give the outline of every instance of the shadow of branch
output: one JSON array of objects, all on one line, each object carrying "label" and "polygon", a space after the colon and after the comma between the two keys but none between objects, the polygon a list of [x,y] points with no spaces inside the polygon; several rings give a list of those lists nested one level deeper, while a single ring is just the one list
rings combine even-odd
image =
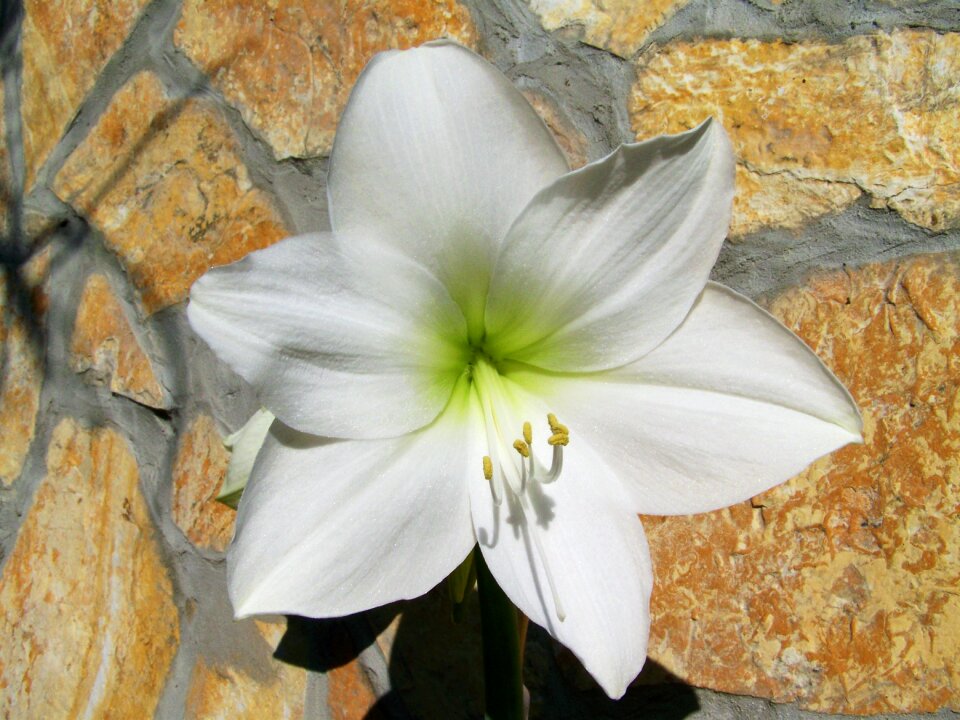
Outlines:
[{"label": "shadow of branch", "polygon": [[[186,91],[153,118],[142,135],[133,142],[122,156],[111,163],[111,171],[92,188],[85,188],[81,197],[64,198],[69,208],[67,218],[61,215],[33,228],[24,213],[24,195],[29,190],[4,179],[13,177],[13,167],[0,169],[0,218],[6,215],[5,227],[0,228],[0,269],[5,297],[0,297],[3,307],[2,322],[7,329],[15,322],[23,323],[34,360],[41,360],[45,350],[42,303],[38,303],[36,285],[27,279],[27,270],[32,260],[56,243],[56,251],[78,249],[91,237],[91,227],[86,218],[99,206],[130,171],[150,144],[176,122],[194,97],[213,93],[210,80],[233,62],[247,48],[241,43],[228,54],[204,68]],[[22,66],[22,54],[17,40],[21,29],[23,14],[22,0],[8,0],[0,5],[0,61],[5,67],[11,63]],[[6,161],[9,165],[14,153],[22,158],[23,140],[15,130],[18,124],[6,122]],[[15,95],[12,112],[20,114],[19,94]],[[88,101],[84,100],[79,109],[79,115]]]}]

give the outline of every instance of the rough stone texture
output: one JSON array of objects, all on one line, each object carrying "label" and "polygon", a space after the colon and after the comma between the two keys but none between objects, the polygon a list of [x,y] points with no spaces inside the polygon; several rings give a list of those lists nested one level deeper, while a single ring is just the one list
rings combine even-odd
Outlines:
[{"label": "rough stone texture", "polygon": [[[186,703],[185,720],[207,720],[245,718],[252,720],[279,718],[286,720],[298,720],[304,717],[304,696],[306,673],[301,669],[271,659],[268,668],[258,668],[257,677],[224,664],[211,664],[201,657],[194,668]],[[284,623],[257,622],[257,627],[273,647],[278,643],[285,627]]]},{"label": "rough stone texture", "polygon": [[121,45],[148,0],[26,0],[24,4],[26,13],[22,28],[23,60],[22,102],[23,136],[28,186],[64,132],[107,61]]},{"label": "rough stone texture", "polygon": [[744,504],[698,517],[645,518],[657,571],[650,656],[687,681],[725,691],[764,696],[825,712],[926,712],[960,706],[960,497],[960,255],[935,255],[820,276],[772,301],[770,310],[808,343],[848,387],[864,413],[865,445],[845,448],[813,464],[808,471]]},{"label": "rough stone texture", "polygon": [[113,292],[106,277],[95,273],[87,281],[77,313],[71,345],[71,365],[75,371],[84,373],[84,377],[94,384],[107,384],[113,392],[130,398],[150,407],[169,408],[169,399],[157,379],[151,362],[139,344],[120,301]]},{"label": "rough stone texture", "polygon": [[777,173],[757,172],[740,163],[736,169],[736,195],[734,201],[734,215],[731,222],[730,236],[734,241],[751,232],[767,227],[799,228],[812,218],[837,212],[850,205],[861,196],[861,191],[855,184],[810,178],[800,179],[789,173]]},{"label": "rough stone texture", "polygon": [[835,45],[812,41],[795,44],[749,40],[716,40],[673,43],[645,52],[637,64],[638,77],[629,109],[638,138],[685,130],[711,115],[719,119],[730,134],[740,163],[733,236],[767,225],[797,226],[810,217],[839,209],[866,192],[876,207],[890,207],[911,223],[935,230],[960,227],[960,41],[960,34],[908,30],[854,37]]},{"label": "rough stone texture", "polygon": [[241,160],[236,139],[216,108],[202,100],[170,99],[154,75],[142,72],[117,94],[96,127],[65,164],[53,187],[57,194],[86,213],[104,234],[107,246],[118,255],[141,293],[144,309],[150,314],[185,298],[193,282],[209,267],[234,261],[287,235],[282,222],[268,195],[254,187]]},{"label": "rough stone texture", "polygon": [[323,0],[311,3],[283,0],[267,4],[232,0],[186,0],[174,41],[213,81],[240,111],[246,122],[268,141],[278,158],[320,155],[330,151],[337,121],[357,76],[374,53],[388,49],[409,47],[446,36],[469,46],[474,45],[474,33],[468,12],[454,0]]},{"label": "rough stone texture", "polygon": [[152,524],[138,486],[138,467],[128,445],[113,429],[88,430],[67,418],[53,431],[47,457],[47,475],[39,487],[0,580],[0,628],[6,641],[0,645],[0,715],[7,717],[149,717],[155,707],[178,642],[178,615],[172,599],[172,586],[154,540]]},{"label": "rough stone texture", "polygon": [[194,545],[220,551],[225,550],[232,536],[236,511],[215,500],[224,479],[229,459],[229,454],[211,417],[202,415],[194,419],[182,437],[173,470],[172,499],[172,512],[174,521]]},{"label": "rough stone texture", "polygon": [[0,483],[10,485],[18,477],[34,436],[43,374],[42,324],[46,312],[48,285],[46,281],[49,268],[50,250],[38,254],[20,268],[11,268],[0,277],[0,429]]},{"label": "rough stone texture", "polygon": [[374,709],[378,699],[369,679],[358,661],[355,660],[328,671],[328,700],[331,720],[384,720],[384,716]]},{"label": "rough stone texture", "polygon": [[[442,591],[342,621],[293,620],[278,646],[282,625],[232,621],[223,555],[234,513],[212,501],[227,461],[218,428],[235,427],[258,404],[252,392],[191,334],[182,305],[189,286],[209,265],[232,261],[289,233],[326,226],[324,175],[337,117],[363,64],[376,50],[448,35],[479,49],[509,75],[547,122],[574,167],[632,137],[688,127],[714,111],[732,133],[741,159],[734,243],[725,244],[716,275],[753,294],[794,286],[808,271],[849,264],[850,274],[822,276],[772,303],[852,385],[867,415],[869,444],[822,461],[786,487],[724,513],[693,519],[645,519],[659,559],[653,646],[666,670],[652,663],[619,703],[608,700],[570,654],[533,626],[525,655],[532,718],[586,719],[660,716],[688,720],[816,720],[804,707],[865,711],[957,708],[957,545],[956,348],[955,269],[944,257],[855,270],[911,254],[960,248],[957,202],[957,12],[947,0],[848,3],[752,0],[527,0],[149,0],[27,0],[22,40],[3,34],[0,182],[13,187],[21,236],[0,245],[4,269],[0,422],[0,612],[9,640],[0,650],[0,716],[170,717],[469,718],[481,716],[482,682],[476,607],[454,626]],[[70,367],[73,339],[85,337],[89,377],[115,383],[122,358],[144,367],[131,337],[145,350],[171,407],[160,410],[82,381]],[[110,301],[82,303],[98,319],[74,321],[89,277],[109,279]],[[670,671],[738,696],[662,682]],[[55,253],[22,264],[33,236]]]},{"label": "rough stone texture", "polygon": [[680,7],[686,4],[689,0],[651,0],[644,2],[633,0],[527,0],[532,10],[537,14],[545,29],[570,32],[581,41],[598,48],[607,50],[627,59],[639,50],[650,33],[659,26]]}]

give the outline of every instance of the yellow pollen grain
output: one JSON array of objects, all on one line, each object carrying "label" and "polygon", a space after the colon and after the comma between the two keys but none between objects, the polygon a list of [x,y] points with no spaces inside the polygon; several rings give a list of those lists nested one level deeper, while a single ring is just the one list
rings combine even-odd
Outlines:
[{"label": "yellow pollen grain", "polygon": [[493,467],[492,460],[490,456],[483,456],[483,470],[484,478],[489,481],[493,479]]},{"label": "yellow pollen grain", "polygon": [[569,434],[561,432],[556,432],[548,438],[548,444],[552,446],[560,445],[565,446],[569,443]]},{"label": "yellow pollen grain", "polygon": [[523,438],[525,442],[529,445],[533,443],[532,436],[532,427],[530,422],[523,422]]},{"label": "yellow pollen grain", "polygon": [[530,455],[530,450],[528,444],[522,440],[518,439],[513,443],[514,449],[522,456],[527,459]]}]

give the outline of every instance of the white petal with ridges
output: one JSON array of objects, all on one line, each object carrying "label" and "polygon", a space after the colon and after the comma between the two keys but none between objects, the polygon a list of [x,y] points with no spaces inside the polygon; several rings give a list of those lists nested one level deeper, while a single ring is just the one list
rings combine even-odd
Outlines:
[{"label": "white petal with ridges", "polygon": [[439,582],[461,562],[475,543],[465,478],[479,474],[482,426],[465,382],[461,382],[443,414],[428,427],[401,438],[362,441],[324,439],[298,433],[276,422],[261,452],[239,507],[235,539],[228,551],[228,582],[231,600],[238,616],[273,613],[326,617],[350,614],[393,601],[420,596]]},{"label": "white petal with ridges", "polygon": [[331,158],[328,191],[332,227],[337,234],[375,235],[424,265],[446,285],[467,316],[474,334],[480,333],[486,289],[497,249],[511,222],[536,192],[567,171],[565,160],[549,132],[516,88],[493,66],[466,49],[446,41],[400,52],[377,54],[358,79],[339,125]]},{"label": "white petal with ridges", "polygon": [[499,256],[487,301],[486,322],[489,352],[495,357],[519,360],[555,371],[593,371],[624,365],[654,348],[680,324],[705,284],[727,231],[732,206],[734,159],[729,140],[719,123],[708,121],[690,132],[623,146],[604,159],[565,176],[536,195],[509,232]]},{"label": "white petal with ridges", "polygon": [[551,375],[520,367],[508,373],[511,379],[545,398],[563,415],[574,439],[581,435],[621,477],[631,496],[631,508],[641,513],[664,515],[704,512],[743,501],[790,478],[818,457],[861,438],[862,423],[850,395],[823,364],[798,338],[750,301],[727,288],[710,283],[684,322],[662,345],[637,362],[612,371],[587,375]]},{"label": "white petal with ridges", "polygon": [[[570,649],[611,698],[620,698],[645,662],[649,625],[649,599],[653,581],[649,552],[641,523],[629,508],[629,500],[619,481],[585,442],[574,437],[564,453],[563,471],[559,479],[547,485],[529,484],[528,511],[522,512],[516,498],[508,491],[502,505],[494,505],[488,484],[479,473],[469,476],[472,511],[480,548],[498,584],[523,613]],[[547,408],[530,399],[527,416],[534,421],[534,452],[541,450],[548,432],[542,417]],[[544,564],[549,566],[565,616],[560,621]],[[538,534],[544,557],[540,553],[533,535]]]},{"label": "white petal with ridges", "polygon": [[442,286],[417,264],[371,242],[345,246],[326,233],[290,238],[233,264],[211,270],[193,285],[187,315],[194,330],[239,374],[253,385],[263,405],[289,426],[316,435],[361,438],[397,436],[433,421],[448,399],[465,362],[466,330],[463,317]]}]

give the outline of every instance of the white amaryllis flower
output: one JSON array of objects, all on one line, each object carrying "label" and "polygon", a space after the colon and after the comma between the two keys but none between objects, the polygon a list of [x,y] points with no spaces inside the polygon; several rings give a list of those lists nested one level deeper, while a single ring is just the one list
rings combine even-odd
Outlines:
[{"label": "white amaryllis flower", "polygon": [[229,592],[238,616],[265,613],[338,616],[425,593],[453,570],[477,542],[495,579],[521,611],[572,650],[611,697],[620,697],[645,662],[652,578],[650,557],[638,514],[700,513],[744,500],[794,475],[816,457],[860,438],[861,420],[845,388],[797,338],[749,300],[707,280],[729,224],[735,165],[726,133],[712,121],[683,134],[621,147],[603,159],[571,173],[549,132],[510,82],[483,59],[452,43],[436,43],[409,51],[378,54],[359,78],[338,128],[327,186],[332,232],[295,237],[203,276],[193,288],[188,313],[193,328],[257,391],[262,404],[276,416],[242,499],[228,559]]}]

